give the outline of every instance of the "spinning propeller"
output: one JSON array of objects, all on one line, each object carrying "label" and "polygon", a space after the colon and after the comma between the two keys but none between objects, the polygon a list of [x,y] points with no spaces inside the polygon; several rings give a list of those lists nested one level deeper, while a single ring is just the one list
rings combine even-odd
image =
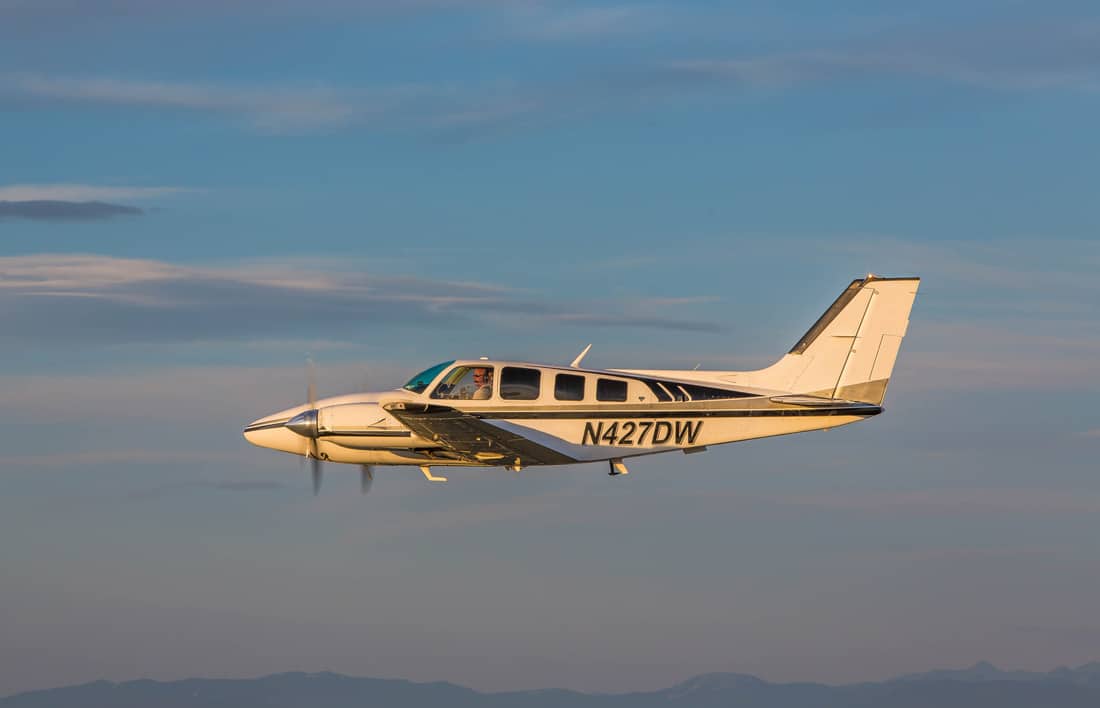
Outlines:
[{"label": "spinning propeller", "polygon": [[[315,365],[312,359],[307,359],[307,401],[309,408],[286,422],[284,427],[307,439],[306,456],[309,460],[313,492],[315,496],[319,494],[322,484],[323,476],[322,459],[318,450],[319,425],[316,401]],[[370,465],[360,465],[361,473],[361,493],[366,494],[369,490],[374,478],[373,469]]]}]

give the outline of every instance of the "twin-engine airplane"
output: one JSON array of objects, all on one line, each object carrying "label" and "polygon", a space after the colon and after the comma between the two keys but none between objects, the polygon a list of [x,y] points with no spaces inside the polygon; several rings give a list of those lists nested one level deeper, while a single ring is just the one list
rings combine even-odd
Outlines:
[{"label": "twin-engine airplane", "polygon": [[446,361],[425,370],[394,391],[345,395],[315,401],[311,384],[307,403],[258,419],[244,429],[245,438],[253,444],[310,458],[316,494],[321,483],[321,460],[361,465],[364,492],[373,476],[372,465],[417,465],[429,481],[447,481],[431,471],[435,466],[498,466],[517,471],[528,466],[608,461],[610,475],[627,474],[624,458],[671,451],[702,452],[710,445],[837,427],[879,415],[920,279],[868,277],[853,281],[787,354],[769,367],[753,371],[587,369],[580,366],[588,347],[568,366],[482,359]]}]

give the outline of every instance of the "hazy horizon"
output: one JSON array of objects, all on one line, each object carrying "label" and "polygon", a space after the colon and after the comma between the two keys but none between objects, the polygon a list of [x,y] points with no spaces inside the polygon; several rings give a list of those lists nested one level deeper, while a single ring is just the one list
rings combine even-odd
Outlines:
[{"label": "hazy horizon", "polygon": [[[937,667],[866,680],[866,684],[938,680],[975,682],[988,681],[1015,681],[1048,680],[1068,670],[1065,680],[1071,675],[1083,675],[1100,684],[1100,662],[1093,661],[1074,666],[1061,665],[1044,669],[1010,668],[996,666],[983,660],[967,666],[953,667]],[[394,682],[408,682],[418,686],[437,682],[430,679],[419,681],[399,676],[375,676],[347,674],[322,669],[315,671],[289,670],[253,676],[191,676],[174,679],[160,679],[145,677],[122,680],[99,679],[91,682],[33,689],[28,692],[47,691],[59,688],[77,688],[106,681],[118,685],[143,683],[149,681],[166,685],[178,682],[205,681],[258,682],[265,680],[286,677],[318,677],[329,676],[359,680]],[[648,690],[665,690],[711,680],[718,686],[724,685],[724,678],[746,678],[757,679],[773,685],[780,686],[811,683],[831,687],[843,687],[865,682],[801,681],[796,679],[785,681],[772,681],[764,677],[731,671],[688,675],[668,685]],[[454,685],[487,694],[515,692],[535,692],[549,690],[577,690],[555,686],[535,686],[494,690],[481,689],[458,682],[448,682]],[[596,692],[611,695],[631,693],[634,688],[624,687],[616,691]],[[0,700],[27,692],[0,695]]]}]

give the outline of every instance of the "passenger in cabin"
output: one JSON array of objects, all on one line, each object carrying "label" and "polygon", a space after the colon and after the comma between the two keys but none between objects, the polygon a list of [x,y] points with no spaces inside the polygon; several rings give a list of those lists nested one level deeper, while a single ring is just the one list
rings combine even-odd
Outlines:
[{"label": "passenger in cabin", "polygon": [[485,400],[490,398],[492,389],[492,370],[482,367],[473,368],[472,376],[476,389],[471,397],[472,400]]}]

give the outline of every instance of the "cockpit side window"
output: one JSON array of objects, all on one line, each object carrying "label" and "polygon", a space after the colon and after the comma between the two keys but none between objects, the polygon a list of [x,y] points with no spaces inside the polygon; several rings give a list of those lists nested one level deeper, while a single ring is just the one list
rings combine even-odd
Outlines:
[{"label": "cockpit side window", "polygon": [[425,370],[412,377],[403,387],[405,389],[417,394],[422,393],[443,370],[455,362],[451,360],[436,365]]},{"label": "cockpit side window", "polygon": [[431,394],[432,399],[465,400],[485,400],[491,397],[493,389],[495,368],[490,366],[458,366],[446,374]]}]

